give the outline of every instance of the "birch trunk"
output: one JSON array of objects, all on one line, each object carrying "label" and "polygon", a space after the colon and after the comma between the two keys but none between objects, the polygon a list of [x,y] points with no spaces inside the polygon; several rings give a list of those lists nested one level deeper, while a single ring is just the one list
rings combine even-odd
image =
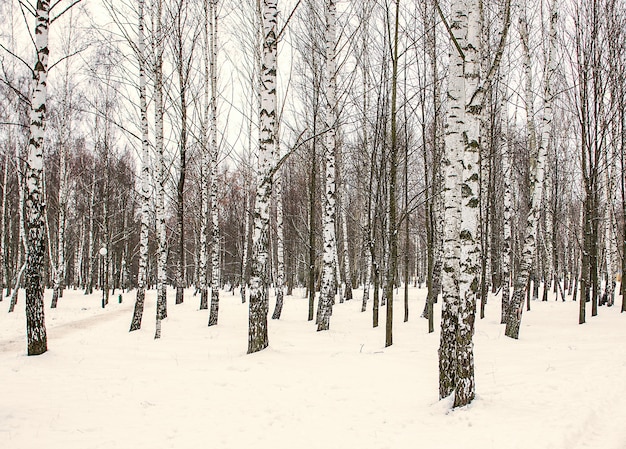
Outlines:
[{"label": "birch trunk", "polygon": [[603,302],[610,306],[614,305],[615,281],[615,273],[613,261],[614,254],[613,221],[612,206],[613,208],[613,192],[614,188],[612,175],[613,171],[613,164],[608,144],[605,148],[605,155],[606,167],[604,171],[605,214],[604,215],[604,240],[605,246],[604,250],[606,267],[606,278]]},{"label": "birch trunk", "polygon": [[259,121],[260,127],[258,161],[258,184],[256,194],[254,214],[253,247],[253,259],[250,283],[248,353],[253,353],[265,349],[268,345],[267,323],[268,305],[268,271],[269,215],[271,193],[272,187],[274,134],[276,115],[276,92],[277,18],[278,14],[277,0],[262,0],[262,19],[263,39],[262,58],[260,82],[260,102]]},{"label": "birch trunk", "polygon": [[47,338],[44,315],[43,297],[44,291],[43,285],[44,243],[44,224],[45,200],[42,187],[44,138],[47,88],[49,16],[50,0],[38,0],[35,17],[35,45],[37,54],[33,74],[30,117],[30,134],[25,172],[26,184],[26,227],[28,246],[25,275],[26,285],[27,355],[38,355],[47,351]]},{"label": "birch trunk", "polygon": [[211,116],[211,103],[210,99],[211,77],[211,48],[210,44],[211,40],[210,29],[211,16],[210,5],[211,0],[204,0],[203,4],[204,10],[204,102],[205,109],[202,125],[202,147],[203,149],[201,157],[201,212],[200,235],[199,237],[200,247],[198,274],[198,280],[200,292],[200,310],[204,310],[208,309],[208,295],[207,276],[208,254],[208,242],[207,235],[208,231],[209,199],[210,153],[209,145],[210,137],[209,132]]},{"label": "birch trunk", "polygon": [[220,275],[220,241],[218,207],[218,182],[217,184],[218,170],[217,123],[217,46],[216,42],[217,36],[217,0],[211,0],[209,5],[210,17],[210,60],[211,96],[210,106],[211,110],[210,135],[210,151],[211,159],[210,163],[211,177],[211,188],[210,192],[211,202],[212,259],[211,284],[211,303],[209,321],[208,326],[216,325],[218,322]]},{"label": "birch trunk", "polygon": [[129,332],[140,329],[143,314],[147,281],[147,272],[149,245],[150,219],[150,202],[151,198],[150,179],[150,164],[147,110],[145,67],[146,63],[144,29],[144,14],[145,0],[139,0],[138,5],[139,14],[138,21],[138,34],[137,55],[139,70],[139,87],[142,149],[141,154],[141,216],[138,279],[138,284],[132,321]]},{"label": "birch trunk", "polygon": [[386,330],[385,347],[393,345],[393,292],[395,284],[397,269],[398,226],[397,223],[397,198],[396,194],[397,178],[398,155],[397,134],[397,89],[398,67],[398,43],[399,21],[399,12],[400,0],[395,0],[395,13],[392,62],[392,87],[391,110],[391,145],[390,154],[389,191],[389,219],[388,224],[389,258],[387,266],[386,305]]},{"label": "birch trunk", "polygon": [[[250,218],[251,213],[249,209],[249,192],[248,183],[245,181],[244,188],[244,235],[242,257],[241,279],[240,284],[240,294],[242,303],[246,303],[246,288],[248,280],[247,279],[249,246],[249,240]],[[251,132],[250,137],[251,139]]]},{"label": "birch trunk", "polygon": [[[457,381],[457,362],[456,335],[458,327],[459,305],[459,287],[457,277],[459,272],[460,246],[459,234],[461,213],[460,206],[460,158],[462,157],[465,95],[463,75],[463,59],[457,48],[451,46],[449,57],[448,106],[445,129],[445,154],[443,162],[446,172],[444,187],[445,208],[443,269],[442,274],[442,297],[441,328],[439,354],[439,396],[441,400],[454,392]],[[464,0],[455,0],[451,6],[452,15],[450,24],[454,37],[459,46],[464,47],[468,29],[467,18],[464,9]]]},{"label": "birch trunk", "polygon": [[464,133],[463,138],[464,148],[462,162],[462,178],[460,188],[461,200],[461,220],[459,232],[460,246],[459,277],[458,276],[459,294],[458,327],[456,335],[456,378],[454,407],[468,405],[475,397],[473,343],[474,325],[477,299],[480,293],[481,253],[481,239],[479,226],[480,208],[480,127],[483,110],[483,97],[474,97],[479,88],[480,76],[480,60],[479,56],[480,40],[480,12],[478,0],[468,1],[468,21],[467,36],[463,50],[465,55],[464,82],[466,95]]},{"label": "birch trunk", "polygon": [[165,172],[164,149],[164,115],[163,92],[163,57],[162,0],[157,0],[156,5],[155,30],[156,35],[154,47],[155,57],[154,75],[155,117],[155,140],[157,157],[156,178],[155,182],[157,190],[156,207],[156,226],[158,243],[157,270],[157,303],[155,339],[161,338],[161,321],[167,317],[167,277],[166,266],[167,260],[165,212]]},{"label": "birch trunk", "polygon": [[343,247],[344,271],[344,278],[345,282],[344,297],[346,301],[353,299],[351,267],[349,254],[348,221],[347,205],[349,194],[347,184],[343,183],[343,192],[344,190],[343,202],[341,210],[342,214],[342,231],[344,244]]},{"label": "birch trunk", "polygon": [[185,235],[184,210],[184,198],[187,164],[187,94],[189,82],[189,66],[184,55],[184,33],[181,15],[185,14],[183,0],[181,2],[177,5],[178,9],[174,33],[176,37],[175,49],[176,53],[175,60],[179,83],[179,97],[181,116],[180,128],[179,157],[180,168],[177,186],[177,215],[178,253],[176,269],[176,289],[175,304],[182,304],[184,300],[184,290],[186,286],[185,278],[186,266]]},{"label": "birch trunk", "polygon": [[328,330],[334,299],[334,292],[333,285],[335,266],[334,254],[335,248],[336,191],[335,168],[335,159],[337,124],[335,47],[336,43],[336,7],[335,0],[326,0],[325,10],[326,18],[325,42],[326,48],[326,63],[325,74],[327,85],[326,99],[325,130],[327,130],[325,136],[325,192],[323,200],[324,207],[323,222],[323,259],[322,282],[318,307],[318,331]]},{"label": "birch trunk", "polygon": [[2,215],[2,220],[0,226],[0,268],[1,272],[0,287],[0,301],[2,301],[4,295],[2,291],[6,288],[8,295],[9,289],[8,260],[6,250],[7,252],[7,201],[8,193],[7,195],[9,164],[9,156],[8,151],[5,155],[2,189],[2,208],[0,212]]},{"label": "birch trunk", "polygon": [[503,230],[502,253],[502,286],[501,309],[501,324],[506,324],[509,312],[511,269],[511,227],[512,205],[511,177],[512,175],[508,144],[508,117],[506,101],[507,94],[503,92],[501,106],[501,142],[500,146],[501,150],[502,172],[504,188],[503,199]]},{"label": "birch trunk", "polygon": [[[95,186],[96,182],[96,158],[94,154],[92,166],[92,177],[89,210],[89,224],[88,239],[87,262],[87,276],[85,290],[86,295],[91,294],[93,290],[94,253],[95,240],[94,225],[95,218],[94,216],[96,188]],[[98,128],[98,124],[96,122],[96,129]]]},{"label": "birch trunk", "polygon": [[522,253],[522,258],[519,270],[515,277],[514,290],[511,302],[511,307],[506,327],[505,334],[509,337],[517,339],[519,335],[519,331],[523,309],[525,292],[533,262],[536,246],[536,236],[538,217],[543,195],[545,163],[552,126],[553,113],[552,108],[553,97],[551,83],[556,71],[555,51],[556,45],[556,27],[557,13],[555,5],[555,0],[551,0],[550,7],[550,25],[549,48],[544,90],[544,111],[542,121],[542,136],[537,155],[535,173],[531,181],[532,200],[531,207],[526,221],[525,238]]},{"label": "birch trunk", "polygon": [[[285,269],[284,246],[284,220],[282,190],[282,170],[279,170],[275,177],[274,183],[276,199],[276,232],[277,262],[276,297],[276,302],[273,314],[271,319],[280,319],[284,300]],[[276,129],[275,139],[276,143],[276,149],[277,159],[280,160],[280,149],[278,133],[278,129]]]}]

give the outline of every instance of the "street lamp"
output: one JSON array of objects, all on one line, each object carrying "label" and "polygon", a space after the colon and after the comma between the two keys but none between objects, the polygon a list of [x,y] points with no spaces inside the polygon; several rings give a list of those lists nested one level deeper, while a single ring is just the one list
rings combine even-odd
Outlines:
[{"label": "street lamp", "polygon": [[105,308],[105,290],[107,287],[105,284],[105,266],[106,260],[105,256],[107,255],[107,250],[106,246],[102,246],[99,251],[99,253],[102,257],[101,266],[101,271],[102,293],[102,308]]}]

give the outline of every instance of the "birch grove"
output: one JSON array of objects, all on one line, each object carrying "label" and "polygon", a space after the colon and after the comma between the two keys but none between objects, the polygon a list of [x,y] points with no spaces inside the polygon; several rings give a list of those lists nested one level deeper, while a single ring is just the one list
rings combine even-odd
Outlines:
[{"label": "birch grove", "polygon": [[[341,2],[334,0],[284,0],[251,0],[240,2],[161,0],[125,2],[29,1],[8,0],[0,6],[5,22],[0,37],[0,285],[12,312],[25,295],[28,355],[47,351],[44,303],[64,313],[63,292],[80,288],[85,303],[112,307],[108,297],[135,300],[129,330],[165,338],[164,319],[188,307],[198,308],[210,339],[222,335],[221,327],[233,325],[231,310],[248,312],[247,353],[268,348],[271,329],[302,325],[307,332],[330,330],[333,314],[369,312],[361,317],[382,350],[406,337],[407,325],[421,314],[419,333],[440,330],[437,366],[438,394],[455,408],[470,404],[479,392],[475,379],[474,337],[488,319],[501,321],[504,336],[523,340],[534,331],[521,323],[524,308],[539,316],[546,307],[565,307],[575,300],[579,325],[626,308],[623,297],[626,243],[626,51],[624,47],[626,6],[615,0],[592,0],[486,4],[479,0],[440,2]],[[399,290],[403,292],[404,317],[393,316]],[[321,341],[354,329],[336,329],[318,336]],[[144,309],[156,311],[155,322],[144,323]],[[291,315],[301,299],[307,317]],[[176,304],[167,309],[168,289],[175,294]],[[378,352],[369,342],[360,350]],[[182,301],[198,294],[192,306]]]}]

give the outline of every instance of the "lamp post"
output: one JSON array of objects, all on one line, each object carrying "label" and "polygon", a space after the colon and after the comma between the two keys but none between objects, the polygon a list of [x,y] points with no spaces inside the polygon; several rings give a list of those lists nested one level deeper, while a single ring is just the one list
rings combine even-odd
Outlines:
[{"label": "lamp post", "polygon": [[107,250],[106,246],[102,246],[99,251],[100,256],[102,256],[101,263],[101,269],[102,295],[102,308],[105,308],[106,301],[105,296],[105,290],[109,287],[104,284],[106,284],[105,279],[105,266],[106,260]]}]

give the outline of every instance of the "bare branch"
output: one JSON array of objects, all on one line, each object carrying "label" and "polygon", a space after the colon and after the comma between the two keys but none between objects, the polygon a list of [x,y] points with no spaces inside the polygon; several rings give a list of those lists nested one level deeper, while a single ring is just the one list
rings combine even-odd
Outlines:
[{"label": "bare branch", "polygon": [[18,3],[24,8],[34,17],[36,16],[35,12],[29,4],[23,2],[23,0],[19,0]]},{"label": "bare branch", "polygon": [[48,72],[49,72],[56,66],[63,61],[83,52],[83,51],[87,49],[92,44],[87,44],[87,45],[79,49],[74,52],[63,57],[57,61],[50,65],[49,69],[48,67]]},{"label": "bare branch", "polygon": [[12,56],[20,61],[27,67],[31,74],[32,76],[33,72],[33,71],[28,63],[22,58],[18,55],[14,53],[6,47],[1,43],[0,44],[0,48],[4,49],[4,50]]},{"label": "bare branch", "polygon": [[[459,43],[453,33],[440,7],[438,0],[434,0],[434,3],[441,19],[445,26],[460,56],[465,62],[465,56]],[[511,1],[509,0],[509,5]]]},{"label": "bare branch", "polygon": [[[74,0],[71,4],[66,7],[65,9],[50,20],[50,24],[51,24],[59,18],[77,4],[81,2],[83,0]],[[50,9],[50,13],[54,7],[55,6],[59,4],[62,0],[58,0]]]},{"label": "bare branch", "polygon": [[20,123],[8,122],[4,122],[0,121],[0,126],[13,126],[20,127],[26,129],[30,128],[29,127],[28,125]]},{"label": "bare branch", "polygon": [[291,19],[299,6],[302,0],[298,0],[297,4],[294,7],[291,12],[282,28],[278,34],[276,40],[278,42],[282,36],[282,35],[286,29]]},{"label": "bare branch", "polygon": [[35,16],[34,12],[30,10],[28,6],[26,5],[21,1],[19,2],[20,6],[20,10],[22,14],[27,31],[34,48],[36,49],[37,47],[35,41],[31,32],[30,29],[29,23],[25,13],[24,9],[34,16]]}]

